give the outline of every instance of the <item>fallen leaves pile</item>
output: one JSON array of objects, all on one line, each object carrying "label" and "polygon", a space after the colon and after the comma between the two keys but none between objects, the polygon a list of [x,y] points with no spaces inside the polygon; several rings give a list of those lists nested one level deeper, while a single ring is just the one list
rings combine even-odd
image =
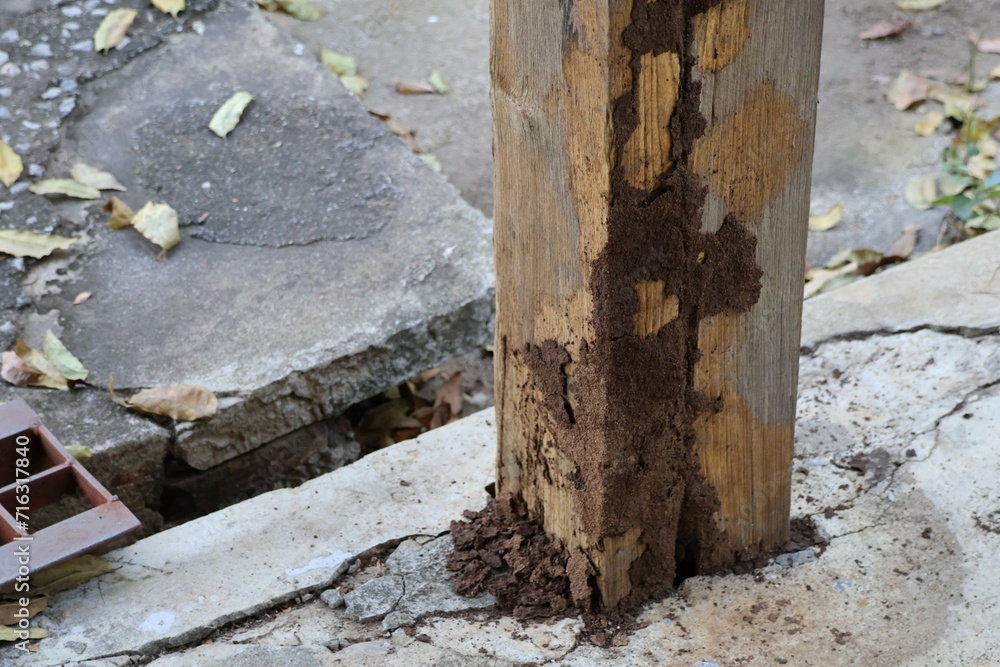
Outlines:
[{"label": "fallen leaves pile", "polygon": [[[461,373],[457,372],[447,376],[438,369],[433,369],[410,380],[361,405],[352,419],[355,438],[361,445],[363,454],[412,438],[456,420],[461,414],[463,402],[463,389]],[[434,393],[433,400],[422,398],[423,386],[430,381],[447,377]]]}]

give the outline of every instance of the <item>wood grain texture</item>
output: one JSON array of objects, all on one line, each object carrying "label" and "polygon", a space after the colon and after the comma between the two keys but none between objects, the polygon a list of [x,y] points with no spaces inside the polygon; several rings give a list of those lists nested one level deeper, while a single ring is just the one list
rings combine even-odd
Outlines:
[{"label": "wood grain texture", "polygon": [[642,599],[670,585],[677,571],[701,571],[778,546],[787,538],[801,293],[823,8],[823,0],[563,0],[559,2],[492,1],[491,57],[496,193],[498,489],[522,495],[529,509],[569,550],[574,591],[589,588],[604,608]]}]

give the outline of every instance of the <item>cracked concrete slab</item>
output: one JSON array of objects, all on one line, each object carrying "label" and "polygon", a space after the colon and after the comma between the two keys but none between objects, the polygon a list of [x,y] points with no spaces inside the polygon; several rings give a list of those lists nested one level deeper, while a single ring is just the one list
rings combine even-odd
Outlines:
[{"label": "cracked concrete slab", "polygon": [[55,665],[122,654],[150,654],[206,637],[213,630],[332,584],[354,559],[375,548],[410,535],[440,535],[466,507],[483,505],[495,447],[490,431],[491,415],[487,412],[379,452],[294,489],[275,491],[150,537],[106,556],[116,570],[55,598],[36,624],[52,632],[41,652],[24,656],[10,647],[0,648],[0,663],[9,664]]},{"label": "cracked concrete slab", "polygon": [[[174,454],[202,471],[304,426],[340,413],[344,408],[442,360],[482,344],[489,338],[492,313],[492,256],[488,223],[376,119],[370,116],[314,58],[296,55],[293,43],[255,10],[228,3],[204,18],[201,31],[176,34],[160,48],[84,87],[77,119],[48,169],[54,173],[80,159],[115,173],[129,190],[122,196],[136,208],[149,198],[174,205],[184,226],[183,241],[159,262],[147,241],[130,230],[111,232],[93,209],[85,217],[89,236],[72,263],[73,272],[35,300],[40,311],[58,310],[65,344],[91,368],[93,381],[101,385],[113,373],[118,387],[135,388],[178,383],[205,385],[221,397],[219,416],[179,428]],[[207,130],[207,118],[233,91],[248,89],[256,96],[236,130],[224,141]],[[84,289],[94,294],[85,304],[71,306],[73,296]],[[116,288],[126,274],[131,289]]]}]

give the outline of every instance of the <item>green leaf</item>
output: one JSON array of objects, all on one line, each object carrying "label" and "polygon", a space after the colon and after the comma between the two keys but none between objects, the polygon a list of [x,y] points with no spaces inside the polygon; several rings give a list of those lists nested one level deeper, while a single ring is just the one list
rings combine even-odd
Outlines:
[{"label": "green leaf", "polygon": [[66,445],[65,448],[77,461],[84,462],[88,460],[92,457],[92,452],[88,447],[76,444]]},{"label": "green leaf", "polygon": [[303,21],[315,21],[320,18],[320,14],[311,3],[310,0],[277,0],[277,4],[286,12],[296,18]]},{"label": "green leaf", "polygon": [[237,126],[247,105],[253,100],[253,96],[248,92],[240,91],[231,96],[214,114],[209,124],[209,128],[219,137],[224,138]]},{"label": "green leaf", "polygon": [[445,95],[448,91],[448,87],[440,73],[436,70],[431,72],[428,78],[428,82],[435,93],[439,95]]},{"label": "green leaf", "polygon": [[983,187],[990,189],[1000,186],[1000,169],[996,169],[987,177],[983,183]]},{"label": "green leaf", "polygon": [[90,373],[82,364],[49,329],[45,335],[43,343],[43,353],[57,367],[64,377],[70,380],[84,381]]},{"label": "green leaf", "polygon": [[969,220],[975,215],[973,210],[976,205],[975,201],[964,195],[956,195],[950,203],[950,207],[955,215],[965,222]]}]

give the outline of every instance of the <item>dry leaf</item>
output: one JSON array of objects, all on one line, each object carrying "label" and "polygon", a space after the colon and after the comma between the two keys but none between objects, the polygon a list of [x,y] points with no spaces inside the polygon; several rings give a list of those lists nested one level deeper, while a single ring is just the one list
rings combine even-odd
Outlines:
[{"label": "dry leaf", "polygon": [[111,174],[81,162],[74,164],[71,170],[71,175],[75,181],[99,190],[109,190],[126,191],[125,187]]},{"label": "dry leaf", "polygon": [[161,257],[171,248],[180,242],[178,218],[177,213],[168,205],[160,203],[148,202],[134,215],[131,225],[149,240],[162,248]]},{"label": "dry leaf", "polygon": [[8,188],[19,178],[23,171],[23,163],[21,157],[4,141],[0,137],[0,182]]},{"label": "dry leaf", "polygon": [[113,229],[122,229],[132,225],[135,214],[129,206],[116,196],[111,196],[102,207],[101,210],[110,214],[109,223],[109,227]]},{"label": "dry leaf", "polygon": [[40,351],[29,347],[19,339],[15,343],[15,349],[17,356],[21,358],[28,367],[40,374],[30,385],[33,386],[59,390],[68,390],[68,381],[62,374],[57,366]]},{"label": "dry leaf", "polygon": [[917,76],[908,70],[904,70],[884,89],[884,95],[898,110],[903,111],[909,108],[914,104],[923,101],[927,98],[929,86],[928,81],[922,77]]},{"label": "dry leaf", "polygon": [[384,121],[389,121],[391,117],[389,113],[376,108],[368,107],[367,112],[371,115]]},{"label": "dry leaf", "polygon": [[946,116],[943,112],[937,111],[933,111],[926,114],[916,123],[915,128],[916,133],[922,137],[927,137],[935,133],[944,121]]},{"label": "dry leaf", "polygon": [[7,351],[2,354],[2,365],[0,365],[0,378],[14,386],[19,387],[26,387],[32,385],[42,373],[30,367],[13,351]]},{"label": "dry leaf", "polygon": [[435,91],[433,87],[429,84],[423,83],[417,83],[401,81],[397,81],[395,84],[395,91],[400,94],[407,95],[433,94]]},{"label": "dry leaf", "polygon": [[179,13],[185,9],[186,0],[151,0],[153,6],[164,13],[169,13],[175,18],[177,18]]},{"label": "dry leaf", "polygon": [[287,13],[300,20],[305,21],[315,21],[320,18],[320,14],[311,3],[310,0],[276,0],[278,6]]},{"label": "dry leaf", "polygon": [[906,202],[914,208],[921,210],[926,210],[932,207],[932,202],[938,198],[936,181],[933,175],[926,174],[914,178],[909,181],[905,187],[904,196]]},{"label": "dry leaf", "polygon": [[83,555],[32,574],[32,591],[37,594],[51,596],[56,593],[65,591],[80,585],[99,575],[115,570],[105,559],[94,555]]},{"label": "dry leaf", "polygon": [[357,75],[350,76],[344,76],[340,77],[341,83],[356,97],[360,98],[368,88],[368,83],[364,77]]},{"label": "dry leaf", "polygon": [[880,21],[874,24],[859,35],[860,39],[872,40],[879,39],[900,34],[914,25],[910,20],[902,18]]},{"label": "dry leaf", "polygon": [[901,10],[914,12],[927,11],[939,7],[949,0],[895,0],[895,5]]},{"label": "dry leaf", "polygon": [[92,296],[91,292],[84,291],[77,294],[73,301],[73,305],[80,305],[88,300]]},{"label": "dry leaf", "polygon": [[253,96],[248,92],[240,91],[231,96],[214,114],[209,124],[209,128],[219,137],[224,138],[234,129],[239,122],[244,111],[248,104],[253,100]]},{"label": "dry leaf", "polygon": [[50,234],[41,234],[29,231],[7,230],[0,230],[0,254],[5,254],[20,257],[44,258],[56,250],[65,250],[79,239],[68,238]]},{"label": "dry leaf", "polygon": [[89,372],[81,363],[50,330],[46,332],[43,343],[43,350],[45,357],[51,361],[65,378],[69,380],[82,381],[86,380]]},{"label": "dry leaf", "polygon": [[[21,618],[30,619],[47,608],[48,597],[44,596],[32,597],[26,606],[22,606],[19,600],[8,602],[0,603],[0,625],[7,626],[14,625],[18,623]],[[22,609],[26,610],[26,617],[24,612]]]},{"label": "dry leaf", "polygon": [[897,239],[886,254],[886,257],[903,259],[907,259],[911,256],[915,249],[921,227],[918,225],[908,225],[903,227],[901,237]]},{"label": "dry leaf", "polygon": [[809,231],[827,231],[833,228],[842,220],[845,203],[841,202],[834,205],[827,213],[822,215],[809,217]]},{"label": "dry leaf", "polygon": [[217,411],[218,402],[216,396],[205,387],[193,385],[172,385],[170,386],[159,386],[139,392],[125,402],[126,407],[146,413],[169,417],[177,421],[192,421],[213,416]]},{"label": "dry leaf", "polygon": [[71,179],[62,179],[54,178],[40,180],[29,187],[30,191],[36,194],[43,195],[53,194],[89,200],[101,198],[100,190]]},{"label": "dry leaf", "polygon": [[138,13],[135,9],[115,9],[107,14],[99,26],[94,36],[94,47],[96,52],[107,52],[121,43],[126,35]]},{"label": "dry leaf", "polygon": [[[26,631],[18,630],[8,626],[0,626],[0,641],[5,641],[18,642],[22,640],[22,632],[27,632],[28,639],[41,639],[49,636],[49,632],[47,629],[38,627],[29,627]],[[33,647],[28,647],[29,652],[33,650]]]},{"label": "dry leaf", "polygon": [[989,75],[991,79],[1000,79],[1000,64],[996,65],[991,71]]},{"label": "dry leaf", "polygon": [[975,44],[980,52],[985,53],[1000,54],[1000,36],[978,37],[974,38],[970,35],[970,40]]},{"label": "dry leaf", "polygon": [[927,93],[927,97],[936,101],[940,102],[946,106],[950,104],[960,106],[966,106],[971,109],[975,103],[974,98],[969,94],[940,86],[929,86]]},{"label": "dry leaf", "polygon": [[427,153],[419,154],[418,153],[418,157],[422,160],[428,165],[436,172],[441,173],[442,171],[442,166],[440,162],[437,157],[433,154]]},{"label": "dry leaf", "polygon": [[92,456],[91,450],[86,446],[75,444],[71,444],[64,447],[71,456],[78,461],[83,462],[89,460]]},{"label": "dry leaf", "polygon": [[339,77],[346,76],[353,76],[357,74],[357,67],[356,60],[352,57],[333,51],[324,47],[320,52],[320,62]]},{"label": "dry leaf", "polygon": [[435,94],[442,95],[447,94],[448,88],[441,74],[436,70],[431,72],[428,78],[428,82]]},{"label": "dry leaf", "polygon": [[444,405],[449,406],[450,417],[456,417],[460,415],[462,409],[463,397],[463,390],[461,372],[456,372],[446,381],[439,387],[435,395],[434,408]]}]

